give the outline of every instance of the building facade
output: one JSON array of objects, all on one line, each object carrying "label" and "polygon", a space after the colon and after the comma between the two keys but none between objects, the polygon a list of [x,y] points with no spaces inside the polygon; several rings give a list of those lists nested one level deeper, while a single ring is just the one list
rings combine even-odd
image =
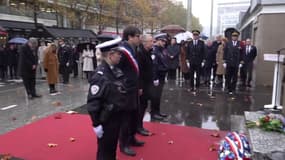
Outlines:
[{"label": "building facade", "polygon": [[250,4],[250,0],[242,0],[240,1],[235,1],[219,2],[215,5],[217,5],[217,23],[216,34],[223,34],[226,28],[235,27],[239,23],[240,15],[241,12],[245,12],[248,8]]},{"label": "building facade", "polygon": [[[285,4],[284,0],[251,0],[251,5],[248,9],[245,15],[239,25],[241,33],[242,33],[241,37],[242,39],[251,38],[258,51],[257,57],[255,63],[255,85],[273,85],[274,66],[274,62],[270,62],[264,61],[264,55],[269,53],[276,54],[278,49],[285,48],[285,34],[284,30],[285,26]],[[285,54],[284,52],[280,54]]]}]

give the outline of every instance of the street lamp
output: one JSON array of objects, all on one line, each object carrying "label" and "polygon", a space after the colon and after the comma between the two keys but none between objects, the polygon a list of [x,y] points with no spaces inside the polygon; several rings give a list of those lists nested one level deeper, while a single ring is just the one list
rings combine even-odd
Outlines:
[{"label": "street lamp", "polygon": [[188,31],[190,31],[192,27],[192,0],[188,0],[187,7],[187,27],[186,27]]}]

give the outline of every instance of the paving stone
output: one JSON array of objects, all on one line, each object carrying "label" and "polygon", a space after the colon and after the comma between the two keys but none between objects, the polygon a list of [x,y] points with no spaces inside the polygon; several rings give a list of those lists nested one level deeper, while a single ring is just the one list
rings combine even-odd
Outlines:
[{"label": "paving stone", "polygon": [[[249,128],[248,130],[250,142],[252,147],[253,157],[253,159],[258,160],[285,160],[285,134],[277,133],[279,132],[274,132],[264,131],[258,128]],[[256,121],[261,117],[267,113],[263,112],[245,112],[245,119],[248,120],[252,121]]]}]

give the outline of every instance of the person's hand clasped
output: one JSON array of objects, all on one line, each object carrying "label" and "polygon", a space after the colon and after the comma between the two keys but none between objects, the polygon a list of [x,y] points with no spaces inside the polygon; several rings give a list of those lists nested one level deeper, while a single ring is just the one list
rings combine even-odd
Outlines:
[{"label": "person's hand clasped", "polygon": [[103,137],[103,133],[104,133],[102,125],[100,125],[98,126],[93,128],[93,129],[96,134],[98,138],[102,138]]},{"label": "person's hand clasped", "polygon": [[153,82],[154,86],[158,86],[159,84],[159,80],[154,80]]},{"label": "person's hand clasped", "polygon": [[226,68],[227,66],[226,62],[225,64],[224,62],[223,67]]}]

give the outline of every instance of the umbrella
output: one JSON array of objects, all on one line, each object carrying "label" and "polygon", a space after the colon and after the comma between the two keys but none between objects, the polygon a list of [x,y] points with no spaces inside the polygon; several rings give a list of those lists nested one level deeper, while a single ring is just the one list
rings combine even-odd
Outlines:
[{"label": "umbrella", "polygon": [[6,30],[2,27],[0,25],[0,35],[7,35],[7,34]]},{"label": "umbrella", "polygon": [[206,40],[208,39],[208,35],[207,37],[206,35],[202,33],[201,36],[200,34],[201,39]]},{"label": "umbrella", "polygon": [[177,43],[181,43],[182,39],[183,40],[185,41],[191,38],[193,38],[193,36],[191,32],[187,31],[185,32],[176,34],[174,37],[176,38],[177,42]]},{"label": "umbrella", "polygon": [[117,38],[121,36],[114,34],[101,34],[97,36],[97,40],[100,42],[98,43],[102,43],[107,41],[116,39]]},{"label": "umbrella", "polygon": [[8,43],[12,43],[23,44],[27,43],[28,40],[24,38],[18,37],[14,38],[13,38],[8,41]]},{"label": "umbrella", "polygon": [[182,27],[178,25],[167,25],[163,27],[163,29],[162,27],[160,31],[166,33],[171,34],[169,35],[173,36],[178,33],[187,31]]}]

